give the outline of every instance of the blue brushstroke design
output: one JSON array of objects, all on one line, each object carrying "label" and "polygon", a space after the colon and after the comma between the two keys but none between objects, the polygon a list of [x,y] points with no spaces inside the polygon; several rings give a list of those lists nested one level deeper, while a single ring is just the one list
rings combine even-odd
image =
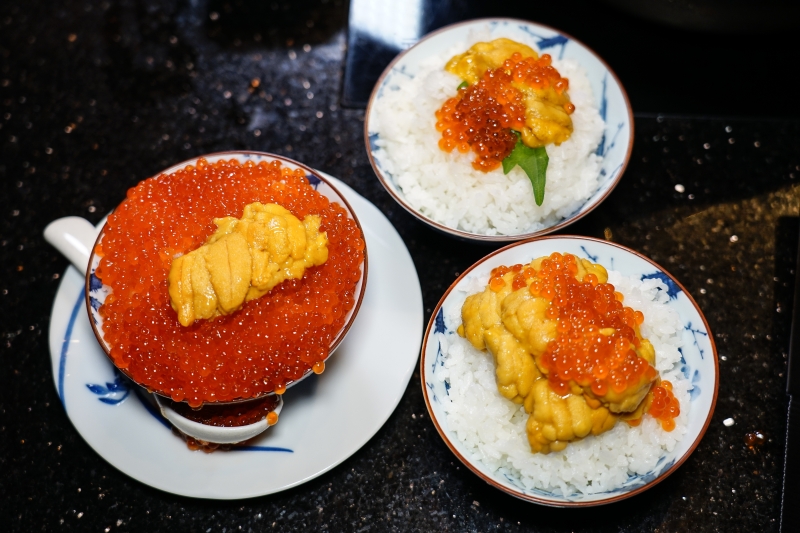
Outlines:
[{"label": "blue brushstroke design", "polygon": [[437,352],[435,357],[431,368],[431,372],[435,372],[436,367],[439,363],[443,366],[443,361],[440,363],[440,359],[443,355],[441,347],[441,341],[439,341],[437,347]]},{"label": "blue brushstroke design", "polygon": [[519,29],[538,39],[537,44],[540,50],[544,50],[558,46],[562,46],[559,55],[559,59],[563,59],[565,47],[570,40],[566,37],[559,34],[549,37],[542,36],[533,32],[526,26],[520,24]]},{"label": "blue brushstroke design", "polygon": [[306,177],[310,185],[312,185],[316,191],[321,181],[321,179],[315,175],[311,174],[307,174]]},{"label": "blue brushstroke design", "polygon": [[443,310],[441,307],[437,315],[434,324],[434,333],[446,333],[446,328],[443,314]]},{"label": "blue brushstroke design", "polygon": [[668,276],[664,273],[659,271],[651,274],[645,274],[641,276],[640,280],[643,281],[647,279],[657,279],[661,281],[666,285],[667,289],[667,294],[671,300],[676,299],[681,290],[675,282]]},{"label": "blue brushstroke design", "polygon": [[[606,134],[605,129],[595,152],[595,155],[602,156],[604,156],[605,152],[605,144]],[[605,171],[603,168],[600,173],[601,175],[605,175]]]},{"label": "blue brushstroke design", "polygon": [[621,131],[625,125],[623,122],[617,123],[617,128],[610,142],[606,147],[605,143],[606,137],[606,131],[604,130],[603,136],[599,145],[594,154],[604,157],[615,147],[616,141]]},{"label": "blue brushstroke design", "polygon": [[[599,113],[604,122],[606,122],[607,110],[607,99],[606,95],[607,79],[607,74],[603,77],[601,97],[600,102]],[[603,156],[605,155],[605,147],[606,131],[604,128],[603,134],[597,148],[595,152],[596,155]]]},{"label": "blue brushstroke design", "polygon": [[378,133],[369,133],[368,136],[369,141],[370,149],[373,152],[377,151],[379,148],[376,143],[377,141],[380,137]]},{"label": "blue brushstroke design", "polygon": [[[568,43],[568,38],[562,35],[558,35],[548,38],[540,38],[537,44],[540,49],[546,49],[551,48],[557,46],[564,46]],[[562,55],[563,53],[563,47],[562,49]]]},{"label": "blue brushstroke design", "polygon": [[58,388],[58,394],[62,404],[66,410],[64,391],[64,382],[66,361],[67,355],[79,309],[84,298],[84,294],[82,289],[73,308],[65,334],[65,337],[62,346],[59,363]]},{"label": "blue brushstroke design", "polygon": [[[444,318],[443,312],[443,308],[440,308],[434,320],[434,334],[447,334],[447,329]],[[438,341],[437,352],[432,365],[432,372],[435,372],[436,366],[439,365],[444,366],[444,359],[441,344],[441,340]]]},{"label": "blue brushstroke design", "polygon": [[702,330],[698,329],[692,329],[692,323],[688,322],[684,328],[692,334],[694,340],[694,344],[697,348],[699,352],[701,359],[704,359],[704,350],[700,346],[697,339],[698,334],[708,337],[708,333]]},{"label": "blue brushstroke design", "polygon": [[581,248],[584,253],[587,257],[589,259],[594,262],[596,262],[597,261],[599,256],[590,254],[588,250],[587,250],[585,246],[581,245]]},{"label": "blue brushstroke design", "polygon": [[277,452],[294,453],[292,449],[278,447],[264,446],[245,445],[241,446],[235,446],[231,447],[229,451],[246,451]]},{"label": "blue brushstroke design", "polygon": [[[103,397],[99,398],[99,401],[111,405],[115,405],[121,401],[125,399],[124,398],[123,396],[122,400],[117,400],[110,398],[102,398]],[[127,394],[124,396],[127,397]]]},{"label": "blue brushstroke design", "polygon": [[90,304],[92,308],[96,311],[98,311],[102,304],[99,300],[92,296],[90,296]]},{"label": "blue brushstroke design", "polygon": [[122,377],[115,369],[115,378],[113,382],[106,382],[105,385],[91,384],[87,383],[86,386],[93,394],[99,396],[98,400],[109,405],[117,405],[124,401],[130,393],[130,383]]},{"label": "blue brushstroke design", "polygon": [[434,386],[432,383],[426,381],[426,385],[430,390],[434,401],[438,402],[436,403],[441,403],[435,393]]},{"label": "blue brushstroke design", "polygon": [[599,109],[599,113],[604,122],[606,121],[607,117],[607,98],[606,94],[607,84],[607,73],[603,79],[602,85],[601,100]]},{"label": "blue brushstroke design", "polygon": [[[369,143],[370,149],[370,153],[374,156],[380,148],[376,144],[380,137],[379,133],[374,132],[368,134]],[[380,161],[377,157],[373,157],[374,162],[379,170],[383,170]]]},{"label": "blue brushstroke design", "polygon": [[604,158],[608,153],[610,151],[615,147],[616,141],[618,136],[625,124],[621,121],[617,126],[617,130],[608,146],[607,146],[603,154]]},{"label": "blue brushstroke design", "polygon": [[681,366],[680,369],[686,379],[689,379],[690,375],[690,367],[686,362],[682,348],[678,347],[677,349],[680,355]]},{"label": "blue brushstroke design", "polygon": [[699,370],[695,370],[691,380],[692,385],[692,389],[690,391],[690,401],[694,401],[701,393],[701,389],[697,383],[701,381]]},{"label": "blue brushstroke design", "polygon": [[102,288],[103,284],[101,280],[95,275],[94,269],[90,274],[90,284],[89,288],[90,292],[94,292]]}]

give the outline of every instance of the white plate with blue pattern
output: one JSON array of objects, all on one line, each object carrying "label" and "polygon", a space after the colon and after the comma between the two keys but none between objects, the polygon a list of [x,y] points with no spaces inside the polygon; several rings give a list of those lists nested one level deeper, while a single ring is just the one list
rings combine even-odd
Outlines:
[{"label": "white plate with blue pattern", "polygon": [[[717,397],[719,376],[717,351],[707,323],[695,301],[674,277],[646,257],[620,245],[588,237],[561,236],[538,238],[510,245],[487,256],[461,274],[441,299],[433,314],[425,334],[420,370],[424,397],[433,422],[448,447],[471,470],[489,484],[518,498],[536,503],[558,507],[586,506],[606,504],[633,496],[655,485],[677,469],[696,448],[710,423]],[[667,305],[677,312],[683,325],[681,353],[681,371],[691,382],[687,432],[671,452],[665,452],[651,471],[641,475],[630,475],[624,485],[616,489],[593,494],[574,493],[566,495],[560,493],[527,488],[519,481],[519,476],[508,471],[492,470],[475,457],[475,453],[449,429],[441,398],[448,397],[449,384],[434,375],[436,368],[444,363],[445,356],[441,349],[441,342],[447,335],[454,335],[460,323],[450,323],[447,317],[460,316],[459,311],[474,280],[488,278],[492,269],[502,265],[525,264],[538,257],[549,255],[554,252],[570,253],[603,265],[608,269],[643,280],[656,278],[663,282],[669,297]]]},{"label": "white plate with blue pattern", "polygon": [[393,226],[377,208],[341,181],[322,173],[345,196],[361,222],[367,243],[370,278],[359,314],[322,376],[313,375],[284,394],[285,406],[278,423],[257,438],[222,452],[191,451],[180,437],[175,436],[147,393],[120,375],[100,347],[90,325],[85,303],[85,278],[72,265],[65,272],[55,298],[49,335],[53,374],[58,394],[69,418],[86,442],[105,460],[134,479],[164,491],[190,497],[218,499],[237,499],[264,495],[294,487],[327,472],[361,448],[387,420],[403,396],[418,358],[423,323],[422,300],[417,272],[406,247]]},{"label": "white plate with blue pattern", "polygon": [[[365,130],[366,148],[374,171],[384,187],[397,202],[418,219],[445,233],[470,240],[498,242],[518,241],[555,231],[582,218],[600,204],[610,193],[625,171],[633,145],[633,115],[629,100],[617,76],[599,56],[578,40],[553,28],[528,21],[513,19],[478,19],[448,26],[426,35],[415,45],[402,53],[386,68],[372,92],[366,113]],[[393,176],[382,167],[378,153],[380,134],[373,126],[376,122],[376,110],[385,94],[397,89],[397,79],[415,76],[423,62],[430,56],[442,54],[458,43],[468,42],[471,35],[488,33],[492,39],[504,37],[528,44],[541,53],[547,53],[557,59],[573,59],[586,70],[600,115],[606,124],[602,139],[595,152],[604,158],[600,168],[598,186],[592,195],[576,210],[551,226],[515,235],[483,235],[448,226],[432,219],[410,204]]]}]

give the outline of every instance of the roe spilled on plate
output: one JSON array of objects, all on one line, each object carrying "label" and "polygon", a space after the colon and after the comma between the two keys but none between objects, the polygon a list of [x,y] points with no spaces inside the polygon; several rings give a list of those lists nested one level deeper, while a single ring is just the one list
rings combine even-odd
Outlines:
[{"label": "roe spilled on plate", "polygon": [[[578,264],[580,282],[573,284],[573,296],[565,297],[561,288],[540,282],[552,264],[575,256],[555,254],[527,265],[496,269],[490,279],[468,278],[467,298],[463,310],[453,305],[445,319],[448,324],[463,324],[458,333],[448,333],[440,337],[444,362],[435,372],[435,377],[450,384],[447,397],[441,398],[446,417],[446,425],[471,452],[474,458],[493,470],[504,471],[526,488],[544,490],[561,495],[601,493],[622,486],[631,475],[648,473],[686,432],[690,384],[680,369],[681,322],[676,312],[666,305],[667,291],[660,280],[639,281],[610,271],[604,284],[605,269],[582,259]],[[487,350],[476,339],[475,315],[489,328],[480,333]],[[492,309],[502,310],[497,317]]]},{"label": "roe spilled on plate", "polygon": [[[196,407],[206,402],[219,402],[256,397],[274,391],[281,394],[287,385],[312,369],[321,373],[332,342],[343,325],[349,310],[355,305],[355,291],[364,258],[364,239],[355,221],[347,215],[346,209],[314,190],[301,169],[291,170],[277,161],[257,163],[220,160],[212,164],[201,158],[195,165],[145,180],[128,191],[127,197],[110,216],[96,251],[101,259],[95,275],[112,290],[99,310],[103,320],[103,335],[114,363],[138,383],[153,391]],[[319,216],[319,230],[327,236],[328,259],[319,266],[310,265],[299,279],[286,278],[262,296],[247,301],[239,308],[212,313],[213,318],[181,323],[170,301],[168,278],[173,262],[202,247],[226,217],[241,218],[245,207],[253,203],[280,205],[301,221],[308,216]]]},{"label": "roe spilled on plate", "polygon": [[[553,225],[576,211],[597,190],[602,157],[594,153],[603,135],[604,123],[600,117],[586,72],[573,60],[558,60],[529,48],[535,43],[519,43],[502,38],[486,43],[487,36],[475,36],[470,42],[458,44],[440,55],[424,59],[414,77],[396,75],[378,98],[373,128],[379,135],[375,157],[383,169],[390,174],[411,205],[430,218],[452,228],[485,235],[512,235],[534,231]],[[482,72],[482,79],[467,66],[482,62],[466,56],[483,47],[487,57],[504,57],[498,68]],[[464,122],[469,141],[455,139],[457,122]],[[466,110],[466,104],[488,97],[484,104]],[[459,100],[463,113],[454,114]]]}]

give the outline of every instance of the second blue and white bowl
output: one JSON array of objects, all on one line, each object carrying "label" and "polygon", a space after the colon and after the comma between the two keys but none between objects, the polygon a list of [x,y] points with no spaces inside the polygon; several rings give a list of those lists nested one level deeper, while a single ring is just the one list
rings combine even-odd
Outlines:
[{"label": "second blue and white bowl", "polygon": [[[697,304],[679,282],[660,266],[635,251],[613,243],[587,237],[566,236],[562,237],[543,237],[509,245],[485,257],[464,272],[450,287],[435,308],[424,337],[420,369],[424,399],[434,425],[448,447],[469,469],[492,486],[526,501],[557,507],[591,506],[609,503],[630,497],[652,487],[676,470],[697,447],[709,424],[714,410],[719,384],[719,373],[717,351],[707,322]],[[682,373],[688,394],[688,405],[685,432],[670,451],[663,450],[647,472],[629,475],[622,485],[611,490],[585,491],[542,490],[528,487],[518,474],[504,467],[491,467],[492,461],[481,459],[484,453],[471,446],[452,428],[448,427],[448,406],[451,401],[451,383],[441,377],[449,356],[448,346],[453,344],[460,323],[460,310],[467,295],[483,289],[492,269],[502,265],[526,264],[538,257],[547,256],[554,252],[568,253],[600,264],[626,277],[648,282],[658,287],[659,299],[677,314],[680,324],[677,328],[679,360],[670,371]],[[527,446],[526,436],[522,433],[518,438]],[[568,463],[571,457],[567,453],[564,458]],[[476,431],[487,431],[488,425]]]},{"label": "second blue and white bowl", "polygon": [[[379,79],[370,98],[365,121],[365,143],[372,167],[384,187],[399,204],[420,220],[441,232],[472,241],[509,242],[522,240],[558,230],[578,220],[596,208],[611,192],[624,172],[630,156],[633,142],[633,116],[628,98],[616,75],[600,57],[579,41],[555,29],[528,21],[512,19],[480,19],[447,26],[424,37],[415,45],[402,53],[388,66]],[[398,90],[398,82],[417,75],[428,57],[444,54],[456,44],[469,42],[478,34],[481,41],[504,37],[528,44],[542,54],[547,53],[555,59],[572,59],[585,70],[589,80],[597,109],[605,124],[604,132],[595,153],[603,158],[597,186],[588,198],[573,211],[550,225],[514,234],[488,235],[450,226],[434,219],[412,205],[397,182],[397,178],[382,161],[386,152],[380,149],[382,137],[377,113],[380,108],[387,105],[386,95]]]}]

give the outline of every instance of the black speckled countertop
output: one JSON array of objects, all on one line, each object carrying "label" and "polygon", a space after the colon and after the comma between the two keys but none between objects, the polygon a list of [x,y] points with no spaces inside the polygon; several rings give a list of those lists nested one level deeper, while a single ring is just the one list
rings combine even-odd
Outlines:
[{"label": "black speckled countertop", "polygon": [[[284,154],[342,179],[381,209],[400,232],[414,259],[422,285],[426,318],[456,275],[492,248],[463,244],[433,232],[396,205],[372,173],[363,144],[363,110],[342,109],[339,104],[348,6],[338,1],[263,3],[270,23],[225,18],[238,2],[4,2],[0,9],[0,349],[0,518],[4,531],[479,531],[606,532],[777,531],[786,411],[785,374],[800,207],[800,121],[779,118],[718,118],[662,116],[654,106],[637,115],[633,156],[620,185],[596,211],[563,232],[609,239],[644,253],[673,273],[695,297],[707,318],[720,354],[720,387],[716,411],[703,441],[683,466],[656,487],[621,503],[590,509],[557,510],[524,503],[486,485],[457,461],[430,424],[416,373],[393,416],[363,448],[333,470],[290,491],[242,501],[200,501],[163,493],[121,474],[90,449],[70,423],[53,387],[47,338],[52,302],[67,262],[41,238],[46,223],[61,216],[81,215],[96,223],[123,198],[128,187],[166,167],[195,155],[230,149],[252,149]],[[745,446],[745,433],[763,431],[766,443],[752,451]],[[633,103],[649,98],[632,90]]]}]

